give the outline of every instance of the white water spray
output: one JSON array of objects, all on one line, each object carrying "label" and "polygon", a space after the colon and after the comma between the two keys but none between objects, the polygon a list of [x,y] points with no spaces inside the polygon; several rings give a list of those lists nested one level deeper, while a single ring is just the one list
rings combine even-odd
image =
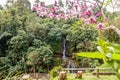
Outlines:
[{"label": "white water spray", "polygon": [[66,39],[64,37],[63,42],[63,59],[67,58],[66,57],[65,52],[66,54]]}]

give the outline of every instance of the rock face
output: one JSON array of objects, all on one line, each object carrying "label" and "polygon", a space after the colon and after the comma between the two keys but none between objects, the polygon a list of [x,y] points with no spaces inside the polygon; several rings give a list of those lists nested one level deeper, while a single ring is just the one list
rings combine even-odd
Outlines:
[{"label": "rock face", "polygon": [[59,73],[58,80],[67,80],[67,75],[66,71],[62,71]]},{"label": "rock face", "polygon": [[78,71],[75,78],[82,78],[83,72],[84,71]]}]

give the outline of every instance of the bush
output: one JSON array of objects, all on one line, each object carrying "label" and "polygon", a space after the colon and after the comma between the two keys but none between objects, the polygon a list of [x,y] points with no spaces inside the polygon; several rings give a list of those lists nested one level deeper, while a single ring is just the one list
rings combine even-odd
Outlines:
[{"label": "bush", "polygon": [[100,61],[102,60],[93,59],[89,58],[85,58],[76,56],[76,62],[78,63],[79,67],[83,67],[86,68],[84,67],[89,68],[87,67],[95,68],[95,67],[100,65],[102,63]]},{"label": "bush", "polygon": [[27,66],[28,66],[35,69],[35,71],[44,72],[48,71],[44,69],[47,69],[52,65],[53,53],[50,46],[40,40],[36,39],[35,39],[33,43],[33,46],[28,48],[27,54],[26,58],[28,59],[26,60]]},{"label": "bush", "polygon": [[53,61],[53,65],[55,66],[59,66],[61,63],[63,61],[59,58],[54,58]]},{"label": "bush", "polygon": [[50,72],[50,76],[53,78],[59,75],[59,72],[63,70],[64,69],[60,66],[55,66]]},{"label": "bush", "polygon": [[47,72],[46,68],[45,70],[41,65],[39,68],[39,72],[42,73],[43,73]]}]

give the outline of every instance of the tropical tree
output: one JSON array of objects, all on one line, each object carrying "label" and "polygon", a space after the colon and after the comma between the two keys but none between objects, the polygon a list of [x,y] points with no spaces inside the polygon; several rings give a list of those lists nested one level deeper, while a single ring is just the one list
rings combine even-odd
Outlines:
[{"label": "tropical tree", "polygon": [[47,69],[44,67],[47,67],[48,71],[49,71],[50,66],[52,62],[51,62],[53,57],[53,53],[50,48],[50,46],[41,41],[37,39],[34,39],[33,46],[28,48],[27,54],[26,58],[27,58],[26,64],[29,66],[33,66],[31,67],[34,68],[34,73],[37,69],[38,72],[40,68],[45,69]]}]

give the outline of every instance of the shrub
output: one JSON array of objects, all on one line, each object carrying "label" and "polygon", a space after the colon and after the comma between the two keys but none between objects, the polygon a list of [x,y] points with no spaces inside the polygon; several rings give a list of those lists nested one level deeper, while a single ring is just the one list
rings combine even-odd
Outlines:
[{"label": "shrub", "polygon": [[64,69],[60,66],[55,66],[50,72],[50,76],[53,78],[59,75],[59,72],[63,70]]},{"label": "shrub", "polygon": [[47,72],[46,68],[45,70],[41,65],[39,68],[39,72],[42,73],[43,73]]}]

